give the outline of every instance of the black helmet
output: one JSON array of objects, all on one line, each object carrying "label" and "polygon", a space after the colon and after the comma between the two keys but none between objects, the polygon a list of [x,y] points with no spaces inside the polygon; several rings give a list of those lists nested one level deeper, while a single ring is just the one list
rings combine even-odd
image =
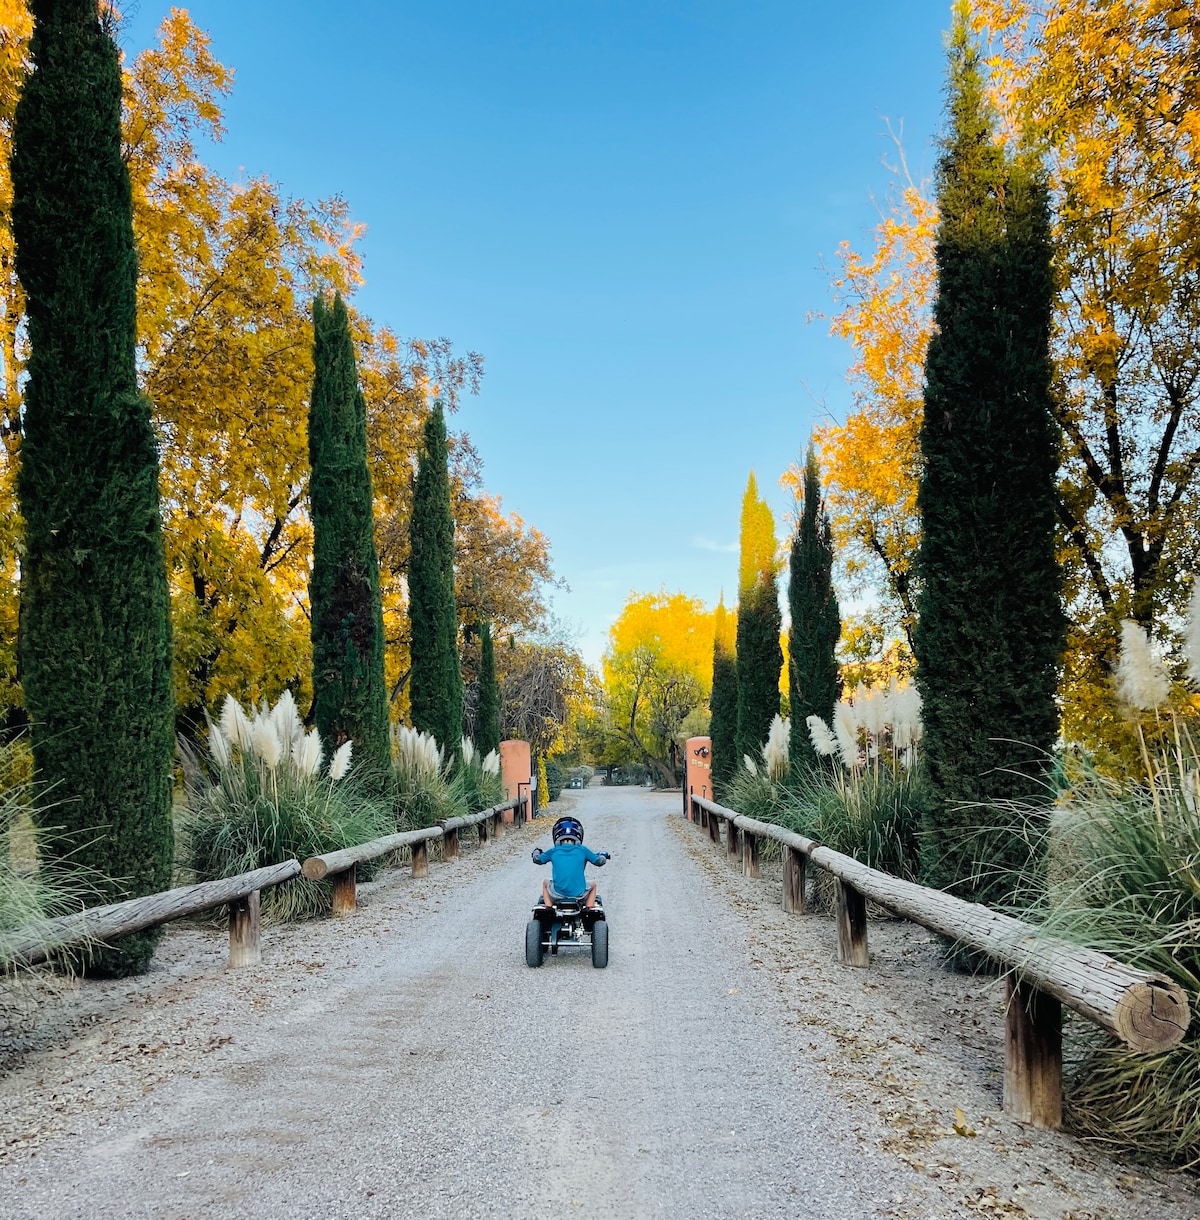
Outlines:
[{"label": "black helmet", "polygon": [[575,817],[565,816],[559,818],[554,824],[552,830],[552,839],[555,844],[565,838],[571,838],[578,842],[583,842],[584,832],[582,824]]}]

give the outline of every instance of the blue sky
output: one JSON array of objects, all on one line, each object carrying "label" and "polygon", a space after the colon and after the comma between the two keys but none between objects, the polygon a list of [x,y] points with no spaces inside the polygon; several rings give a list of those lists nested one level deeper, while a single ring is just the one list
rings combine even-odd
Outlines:
[{"label": "blue sky", "polygon": [[[228,137],[209,157],[224,174],[270,175],[289,195],[314,199],[340,193],[368,228],[362,247],[367,280],[358,304],[403,335],[445,336],[486,356],[484,386],[451,423],[470,432],[483,459],[485,487],[551,538],[555,568],[572,587],[554,599],[589,662],[598,663],[608,627],[632,591],[681,590],[709,601],[734,592],[739,505],[751,467],[779,520],[789,503],[777,480],[821,418],[847,414],[850,349],[809,316],[831,311],[830,272],[842,239],[864,249],[890,181],[888,123],[901,124],[913,172],[928,173],[941,110],[944,29],[949,25],[949,0],[825,3],[586,0],[456,3],[195,0],[190,13],[237,76],[226,110]],[[149,43],[166,9],[143,0],[126,18],[121,41],[130,55]]]}]

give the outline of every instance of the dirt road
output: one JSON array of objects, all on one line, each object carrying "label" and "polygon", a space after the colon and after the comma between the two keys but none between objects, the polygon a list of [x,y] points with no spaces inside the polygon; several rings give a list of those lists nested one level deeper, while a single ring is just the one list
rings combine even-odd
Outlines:
[{"label": "dirt road", "polygon": [[[5,1215],[15,1220],[396,1217],[796,1218],[927,1217],[977,1214],[1107,1216],[1146,1214],[1114,1209],[1059,1211],[966,1209],[914,1163],[883,1150],[877,1138],[879,1099],[863,1084],[847,1090],[836,1045],[789,993],[762,944],[790,934],[759,883],[713,881],[724,864],[678,815],[678,796],[599,787],[573,795],[590,844],[615,856],[598,876],[612,928],[610,966],[596,971],[585,954],[552,958],[535,971],[524,964],[522,931],[543,873],[528,860],[531,847],[548,843],[548,825],[540,821],[417,881],[395,871],[363,890],[367,905],[352,918],[273,931],[260,969],[225,972],[218,935],[193,928],[173,932],[154,973],[139,982],[85,985],[49,1010],[0,1089],[0,1106],[16,1126],[0,1176]],[[821,969],[831,969],[832,928],[808,923]],[[23,1133],[49,1095],[57,1118],[46,1131]],[[1184,1215],[1158,1199],[1157,1216]]]}]

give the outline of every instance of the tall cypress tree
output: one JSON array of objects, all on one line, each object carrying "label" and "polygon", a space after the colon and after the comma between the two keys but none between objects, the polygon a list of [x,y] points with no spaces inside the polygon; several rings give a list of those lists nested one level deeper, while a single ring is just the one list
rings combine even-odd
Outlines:
[{"label": "tall cypress tree", "polygon": [[774,523],[768,505],[758,497],[755,475],[751,471],[742,507],[736,647],[736,663],[738,702],[737,727],[737,757],[747,754],[757,758],[765,744],[772,721],[779,711],[779,681],[783,659],[780,641],[782,621],[780,613],[776,567]]},{"label": "tall cypress tree", "polygon": [[727,786],[735,776],[738,763],[737,744],[737,673],[734,634],[722,596],[715,611],[712,687],[710,698],[710,735],[712,755],[712,777],[714,793],[720,798],[724,796]]},{"label": "tall cypress tree", "polygon": [[360,388],[347,311],[339,293],[330,308],[319,295],[313,302],[314,346],[314,380],[309,412],[310,496],[315,552],[310,582],[311,632],[313,651],[313,718],[323,740],[333,747],[352,739],[359,766],[366,766],[378,779],[389,772],[388,702],[384,669],[384,637],[377,550],[374,535],[373,492],[367,457],[366,409]]},{"label": "tall cypress tree", "polygon": [[[171,812],[174,710],[167,586],[158,497],[158,453],[148,403],[138,392],[135,361],[137,272],[128,174],[121,155],[121,73],[117,49],[98,19],[96,0],[33,0],[32,71],[16,111],[12,163],[16,267],[26,295],[29,353],[18,492],[25,523],[19,656],[38,782],[48,797],[38,822],[51,829],[46,852],[94,870],[96,901],[107,902],[167,888],[172,866]],[[129,936],[91,960],[95,973],[136,973],[149,963],[157,933]]]},{"label": "tall cypress tree", "polygon": [[476,747],[484,755],[500,748],[500,697],[496,674],[493,642],[490,623],[483,621],[479,628],[481,652],[479,679],[479,697],[476,734]]},{"label": "tall cypress tree", "polygon": [[421,731],[430,732],[450,756],[458,752],[462,738],[463,690],[460,666],[454,576],[454,536],[448,468],[448,444],[442,405],[436,402],[424,428],[424,446],[419,459],[410,529],[411,555],[408,574],[411,647],[410,700],[413,725]]},{"label": "tall cypress tree", "polygon": [[788,596],[791,620],[788,639],[789,663],[790,731],[789,751],[792,773],[799,774],[817,767],[818,759],[807,726],[808,717],[815,714],[832,725],[833,710],[842,692],[836,651],[841,631],[839,604],[832,582],[833,550],[830,524],[821,501],[820,473],[814,448],[810,441],[805,466],[801,515],[790,549]]},{"label": "tall cypress tree", "polygon": [[1006,155],[995,140],[977,49],[958,8],[948,61],[950,126],[936,172],[940,217],[936,251],[938,278],[934,337],[928,350],[921,444],[923,471],[918,494],[923,536],[916,564],[922,587],[914,642],[923,707],[925,759],[934,799],[921,842],[924,881],[985,903],[1009,900],[1019,873],[1029,864],[1029,838],[1000,800],[1036,795],[1057,730],[1055,692],[1064,637],[1061,578],[1054,550],[1057,437],[1051,414],[1049,346],[1053,289],[1048,201],[1034,166]]}]

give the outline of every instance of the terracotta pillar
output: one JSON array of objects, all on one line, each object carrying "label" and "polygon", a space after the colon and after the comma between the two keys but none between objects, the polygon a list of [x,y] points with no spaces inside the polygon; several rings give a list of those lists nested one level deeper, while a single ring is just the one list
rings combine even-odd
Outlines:
[{"label": "terracotta pillar", "polygon": [[[509,740],[500,742],[501,776],[505,791],[505,800],[519,799],[525,802],[525,818],[530,816],[530,787],[532,775],[530,743],[518,740]],[[504,821],[510,823],[514,821],[514,813],[511,809],[505,811],[503,815]]]},{"label": "terracotta pillar", "polygon": [[711,739],[705,736],[689,738],[685,745],[685,769],[684,784],[687,818],[692,819],[691,795],[695,795],[710,800],[714,800],[711,775]]}]

